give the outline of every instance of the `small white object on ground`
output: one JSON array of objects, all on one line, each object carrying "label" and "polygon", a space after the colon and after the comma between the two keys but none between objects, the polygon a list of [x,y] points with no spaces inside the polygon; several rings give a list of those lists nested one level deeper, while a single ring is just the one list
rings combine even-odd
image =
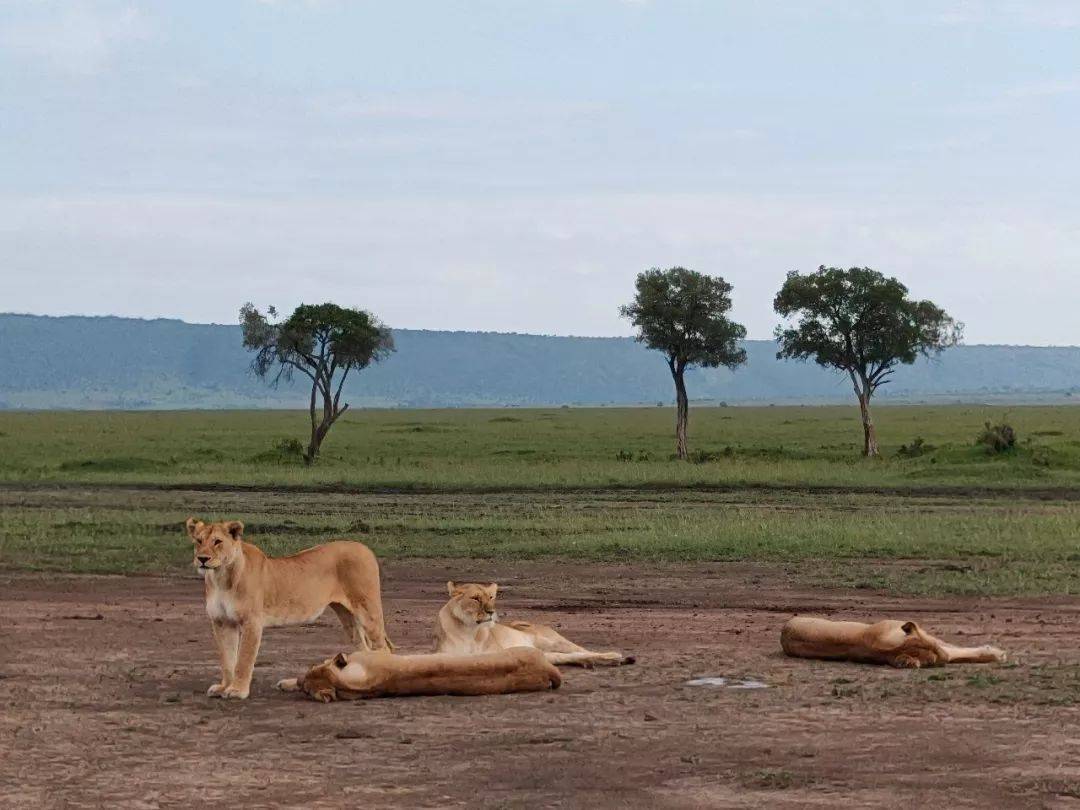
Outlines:
[{"label": "small white object on ground", "polygon": [[687,681],[685,685],[696,686],[719,686],[734,689],[752,689],[769,688],[769,684],[760,681],[749,679],[730,679],[723,677],[703,677]]}]

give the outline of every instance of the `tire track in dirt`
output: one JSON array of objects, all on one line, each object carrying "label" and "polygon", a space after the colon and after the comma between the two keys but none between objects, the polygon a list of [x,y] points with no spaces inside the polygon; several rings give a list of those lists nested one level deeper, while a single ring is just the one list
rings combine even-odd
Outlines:
[{"label": "tire track in dirt", "polygon": [[996,500],[1000,499],[1080,502],[1080,487],[1012,487],[1008,488],[946,485],[890,486],[848,486],[838,485],[750,483],[717,485],[707,484],[650,484],[587,486],[496,486],[458,487],[414,485],[399,487],[323,484],[245,485],[210,483],[108,482],[66,482],[0,482],[0,492],[81,491],[120,492],[191,492],[233,494],[272,494],[285,493],[308,494],[405,496],[414,495],[514,495],[561,494],[587,497],[609,495],[646,497],[661,494],[692,493],[726,495],[744,493],[763,493],[826,496],[871,496],[920,499],[939,498]]}]

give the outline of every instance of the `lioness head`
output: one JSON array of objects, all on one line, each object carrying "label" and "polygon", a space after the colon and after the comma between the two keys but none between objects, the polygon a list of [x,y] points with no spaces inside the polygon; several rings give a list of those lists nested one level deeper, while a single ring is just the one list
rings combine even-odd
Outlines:
[{"label": "lioness head", "polygon": [[299,689],[312,698],[321,702],[327,703],[337,699],[337,688],[340,684],[339,672],[348,666],[348,659],[344,653],[338,653],[336,656],[312,667],[296,681]]},{"label": "lioness head", "polygon": [[902,625],[901,629],[904,634],[904,640],[900,647],[895,651],[901,662],[912,666],[923,665],[933,666],[948,663],[948,657],[943,652],[938,643],[931,637],[916,623],[912,621],[907,621]]},{"label": "lioness head", "polygon": [[206,523],[190,517],[185,524],[194,546],[194,564],[197,570],[204,572],[215,569],[231,561],[237,554],[241,553],[241,544],[244,525],[241,521],[231,521]]},{"label": "lioness head", "polygon": [[494,623],[497,619],[495,601],[498,586],[493,583],[484,585],[478,584],[459,584],[449,580],[447,586],[453,613],[459,620],[466,624],[481,624],[489,622]]}]

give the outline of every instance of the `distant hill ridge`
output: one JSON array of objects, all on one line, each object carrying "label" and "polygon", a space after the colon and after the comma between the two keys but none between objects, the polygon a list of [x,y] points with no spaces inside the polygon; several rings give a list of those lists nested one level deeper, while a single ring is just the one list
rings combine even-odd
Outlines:
[{"label": "distant hill ridge", "polygon": [[[248,374],[250,355],[242,349],[240,327],[114,317],[52,317],[0,313],[0,408],[192,408],[303,407],[307,403],[301,382],[273,389]],[[597,405],[672,402],[674,390],[663,358],[628,338],[563,337],[516,334],[395,329],[397,351],[387,362],[350,377],[346,398],[355,407],[409,407]],[[879,392],[883,400],[974,401],[1015,402],[1069,400],[1080,387],[1080,347],[964,346],[947,351],[941,359],[899,369],[893,383]],[[759,404],[847,402],[853,399],[848,379],[814,365],[777,361],[773,341],[746,341],[748,364],[739,370],[694,370],[687,379],[692,399]]]}]

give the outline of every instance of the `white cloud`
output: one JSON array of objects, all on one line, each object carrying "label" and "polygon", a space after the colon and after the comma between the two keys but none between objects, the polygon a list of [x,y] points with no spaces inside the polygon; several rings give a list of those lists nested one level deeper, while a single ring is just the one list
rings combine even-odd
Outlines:
[{"label": "white cloud", "polygon": [[308,9],[318,9],[330,7],[336,3],[336,0],[254,0],[257,5],[276,7],[297,6]]},{"label": "white cloud", "polygon": [[415,95],[359,95],[348,93],[323,94],[311,99],[307,104],[312,111],[328,118],[412,121],[425,122],[431,121],[513,117],[545,118],[595,114],[608,110],[606,106],[593,102],[564,99],[548,99],[532,97],[484,97],[461,94]]},{"label": "white cloud", "polygon": [[1071,76],[1042,80],[1044,81],[1025,83],[1006,88],[1004,95],[1013,98],[1041,98],[1075,94],[1080,92],[1080,76]]},{"label": "white cloud", "polygon": [[150,26],[144,14],[133,5],[104,9],[102,5],[83,2],[22,4],[21,11],[30,13],[21,15],[16,21],[9,21],[0,28],[0,48],[64,73],[87,76],[98,73],[105,69],[120,48],[127,44],[149,38]]},{"label": "white cloud", "polygon": [[934,200],[863,200],[858,206],[814,196],[683,194],[517,194],[458,197],[225,198],[169,194],[0,197],[0,255],[5,256],[5,309],[53,314],[76,313],[179,317],[194,321],[234,322],[237,307],[247,299],[285,309],[304,301],[327,300],[370,308],[395,326],[574,334],[627,334],[615,310],[631,294],[634,274],[649,267],[679,264],[724,276],[735,285],[735,314],[756,338],[767,338],[776,320],[770,304],[788,269],[811,270],[819,264],[868,265],[904,280],[916,295],[934,300],[968,324],[968,342],[1075,343],[1072,297],[1046,293],[1074,288],[1080,257],[1080,215],[1075,211],[1044,212]]},{"label": "white cloud", "polygon": [[1080,27],[1080,8],[1074,0],[956,0],[944,3],[934,0],[930,0],[914,7],[928,9],[920,16],[927,22],[944,25],[979,25],[998,22],[1013,23],[1043,28],[1066,29]]}]

